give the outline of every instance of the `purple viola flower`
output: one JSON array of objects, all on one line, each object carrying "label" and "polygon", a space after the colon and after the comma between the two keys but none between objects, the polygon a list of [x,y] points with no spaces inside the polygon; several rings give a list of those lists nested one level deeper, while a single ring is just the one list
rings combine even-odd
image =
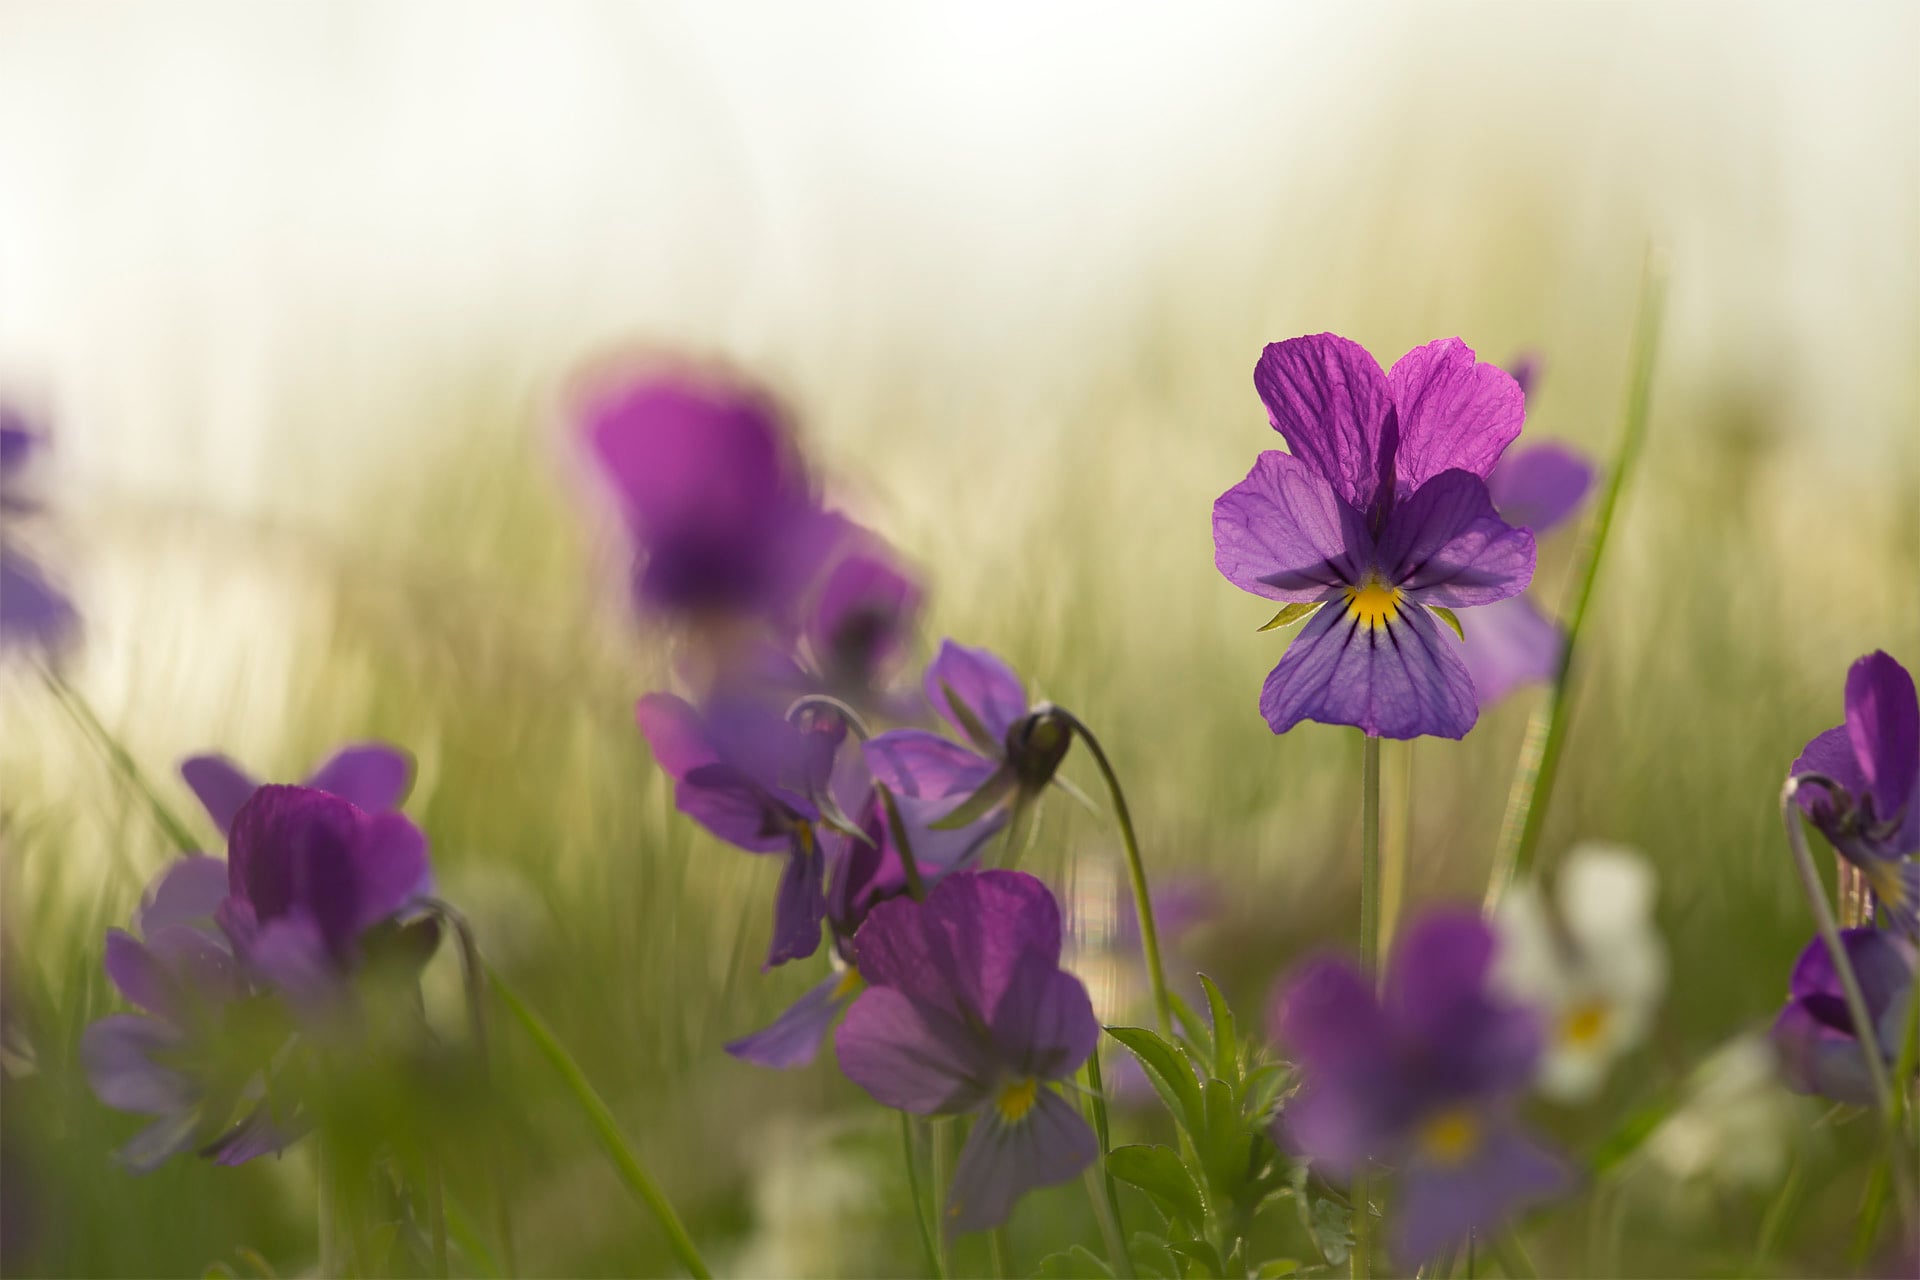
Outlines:
[{"label": "purple viola flower", "polygon": [[[1795,1091],[1862,1106],[1873,1106],[1874,1098],[1866,1053],[1845,1003],[1842,985],[1825,942],[1816,936],[1803,951],[1792,973],[1789,1000],[1773,1026],[1772,1036],[1787,1084]],[[1843,930],[1842,941],[1861,990],[1878,1042],[1874,1047],[1891,1072],[1898,1058],[1915,971],[1915,945],[1895,934],[1868,927]]]},{"label": "purple viola flower", "polygon": [[897,667],[912,636],[924,599],[922,588],[875,538],[868,534],[867,545],[842,557],[830,571],[806,619],[805,636],[822,689],[858,706],[884,702],[880,692],[889,673]]},{"label": "purple viola flower", "polygon": [[956,1167],[944,1219],[953,1233],[1000,1226],[1026,1191],[1067,1181],[1088,1166],[1099,1152],[1094,1135],[1075,1107],[1050,1085],[1069,1077],[1092,1053],[1099,1031],[1085,987],[1060,965],[1061,923],[1057,904],[1048,889],[1034,877],[1013,871],[970,871],[948,876],[921,902],[899,897],[875,907],[854,940],[858,969],[867,983],[839,1026],[834,1042],[843,1072],[879,1102],[914,1114],[975,1117]]},{"label": "purple viola flower", "polygon": [[56,647],[74,634],[79,620],[70,600],[54,585],[37,561],[20,546],[9,526],[38,508],[28,474],[34,456],[45,447],[45,436],[13,408],[0,402],[0,647],[20,646],[45,650]]},{"label": "purple viola flower", "polygon": [[1856,661],[1849,670],[1845,693],[1845,723],[1812,738],[1792,767],[1792,774],[1819,774],[1837,784],[1837,791],[1809,783],[1797,793],[1802,808],[1837,851],[1861,873],[1887,916],[1910,937],[1920,937],[1920,830],[1920,701],[1908,671],[1885,652],[1877,651]]},{"label": "purple viola flower", "polygon": [[[383,742],[372,741],[350,744],[337,750],[300,785],[345,799],[370,814],[398,810],[412,787],[414,768],[412,755],[400,748]],[[222,834],[230,833],[236,815],[261,784],[225,754],[204,754],[186,758],[179,767],[179,772]]]},{"label": "purple viola flower", "polygon": [[1450,610],[1491,604],[1525,590],[1534,570],[1533,535],[1500,519],[1484,481],[1523,424],[1524,398],[1514,379],[1454,338],[1415,348],[1385,373],[1362,346],[1324,333],[1268,345],[1255,368],[1255,383],[1273,424],[1293,451],[1262,453],[1247,478],[1216,500],[1213,516],[1217,568],[1238,587],[1287,606],[1274,621],[1312,614],[1264,685],[1260,710],[1276,734],[1306,720],[1357,726],[1372,737],[1461,736],[1474,726],[1479,705],[1468,670],[1440,625],[1458,626]]},{"label": "purple viola flower", "polygon": [[780,408],[764,393],[712,373],[684,369],[619,380],[591,392],[579,402],[579,418],[589,449],[616,496],[639,558],[632,583],[636,602],[643,611],[756,618],[789,625],[800,599],[845,531],[843,519],[822,511]]},{"label": "purple viola flower", "polygon": [[971,648],[947,639],[925,672],[923,684],[928,702],[962,739],[960,743],[922,729],[899,729],[875,736],[863,750],[874,777],[899,797],[949,799],[952,812],[945,821],[966,821],[992,809],[1008,796],[1031,797],[1049,784],[1072,742],[1070,723],[1048,704],[1030,707],[1022,681],[1002,659],[984,648]]},{"label": "purple viola flower", "polygon": [[1553,1198],[1570,1186],[1570,1170],[1521,1130],[1512,1112],[1532,1081],[1543,1046],[1536,1015],[1495,995],[1488,985],[1497,939],[1475,914],[1442,910],[1411,923],[1394,951],[1379,995],[1360,969],[1341,959],[1324,959],[1303,965],[1280,989],[1271,1014],[1271,1033],[1296,1058],[1303,1086],[1278,1119],[1276,1139],[1338,1175],[1350,1175],[1371,1161],[1398,1166],[1399,1183],[1392,1250],[1402,1266],[1412,1268],[1474,1232],[1493,1232],[1529,1204]]}]

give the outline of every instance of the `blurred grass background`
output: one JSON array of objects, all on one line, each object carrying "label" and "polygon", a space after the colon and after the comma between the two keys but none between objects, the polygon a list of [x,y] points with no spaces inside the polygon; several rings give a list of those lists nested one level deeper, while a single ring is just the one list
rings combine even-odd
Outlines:
[{"label": "blurred grass background", "polygon": [[[69,672],[180,812],[194,814],[172,763],[217,746],[274,778],[296,778],[341,739],[389,737],[421,760],[410,811],[431,834],[445,895],[474,917],[486,951],[581,1059],[719,1267],[739,1275],[896,1274],[918,1265],[892,1122],[831,1069],[770,1075],[719,1052],[806,988],[813,971],[759,974],[773,876],[682,822],[630,719],[632,699],[667,680],[668,646],[626,620],[602,524],[555,408],[570,370],[622,343],[726,355],[788,396],[832,493],[921,564],[934,587],[925,635],[988,645],[1098,729],[1129,788],[1152,872],[1217,878],[1227,907],[1182,949],[1254,1018],[1278,969],[1303,950],[1354,932],[1358,740],[1313,725],[1275,741],[1256,714],[1257,687],[1284,644],[1211,566],[1208,506],[1273,441],[1248,376],[1263,341],[1330,328],[1382,355],[1457,332],[1486,358],[1545,357],[1527,428],[1604,455],[1618,425],[1638,268],[1649,239],[1672,255],[1672,304],[1649,441],[1600,582],[1545,859],[1588,837],[1635,844],[1658,865],[1675,981],[1657,1033],[1592,1107],[1541,1118],[1578,1152],[1776,1007],[1808,929],[1772,813],[1780,775],[1809,735],[1838,721],[1845,664],[1872,647],[1920,661],[1920,108],[1912,6],[1225,6],[1185,11],[723,7],[8,4],[0,21],[0,385],[46,413],[56,433],[58,523],[34,532],[66,566],[89,626]],[[311,1152],[220,1171],[184,1159],[137,1179],[109,1162],[136,1122],[97,1105],[73,1066],[79,1029],[111,1007],[97,947],[170,851],[28,669],[0,672],[7,1079],[5,1262],[13,1274],[151,1275],[312,1266]],[[1532,1241],[1547,1274],[1824,1275],[1839,1266],[1862,1202],[1864,1127],[1782,1101],[1783,1159],[1746,1182],[1632,1163]],[[526,1274],[656,1274],[672,1259],[515,1030],[499,1026],[496,1093],[431,1103],[456,1198],[486,1232],[483,1167],[502,1170]],[[1409,898],[1478,898],[1532,690],[1487,713],[1468,741],[1416,749]],[[1111,829],[1057,802],[1033,859],[1098,937],[1119,883]],[[1078,1185],[1035,1198],[1014,1221],[1016,1266],[1093,1231]],[[429,1014],[451,1041],[466,1035],[450,953],[428,975]],[[1124,1020],[1138,985],[1120,964],[1082,957],[1104,1013]],[[1557,600],[1571,535],[1545,546],[1538,589]],[[1710,1163],[1737,1169],[1766,1138],[1746,1131]]]}]

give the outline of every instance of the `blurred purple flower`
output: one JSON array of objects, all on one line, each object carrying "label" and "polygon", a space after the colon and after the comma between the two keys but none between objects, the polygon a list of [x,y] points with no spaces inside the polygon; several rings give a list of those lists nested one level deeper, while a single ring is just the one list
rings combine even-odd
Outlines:
[{"label": "blurred purple flower", "polygon": [[[388,743],[370,741],[341,747],[299,785],[343,798],[369,814],[398,810],[412,786],[414,766],[411,754]],[[179,767],[179,772],[222,834],[230,833],[235,815],[261,785],[225,754],[204,754],[186,758]]]},{"label": "blurred purple flower", "polygon": [[1080,980],[1060,967],[1061,927],[1059,908],[1043,883],[1021,872],[987,871],[950,875],[921,902],[899,897],[874,908],[854,940],[856,959],[868,986],[853,1003],[836,1034],[837,1053],[844,1072],[883,1105],[922,1115],[975,1115],[959,1158],[945,1212],[947,1227],[958,1233],[1003,1224],[1026,1191],[1068,1180],[1092,1163],[1098,1149],[1094,1134],[1074,1106],[1049,1086],[1070,1076],[1090,1056],[1100,1029]]},{"label": "blurred purple flower", "polygon": [[38,508],[27,475],[33,456],[45,447],[45,437],[14,409],[0,402],[0,647],[22,646],[46,650],[57,646],[75,634],[79,619],[70,601],[48,578],[40,566],[10,535],[9,524]]},{"label": "blurred purple flower", "polygon": [[1908,937],[1920,937],[1920,864],[1913,859],[1920,850],[1920,700],[1909,672],[1884,651],[1878,651],[1858,659],[1849,670],[1845,693],[1845,723],[1812,738],[1792,767],[1792,774],[1821,774],[1838,784],[1838,793],[1816,785],[1803,786],[1797,794],[1802,808],[1842,857],[1860,870],[1884,912]]},{"label": "blurred purple flower", "polygon": [[1275,619],[1313,613],[1265,683],[1260,707],[1274,733],[1284,732],[1303,720],[1352,725],[1373,737],[1461,737],[1476,723],[1479,705],[1467,667],[1445,638],[1434,611],[1486,605],[1520,593],[1531,581],[1535,560],[1533,536],[1500,519],[1484,481],[1522,426],[1525,399],[1513,378],[1453,338],[1415,348],[1384,373],[1367,350],[1345,338],[1323,334],[1267,345],[1255,369],[1255,382],[1273,425],[1293,452],[1263,452],[1246,478],[1215,501],[1213,516],[1217,569],[1238,587],[1291,607]]},{"label": "blurred purple flower", "polygon": [[[1789,1001],[1773,1025],[1772,1036],[1787,1083],[1795,1091],[1862,1106],[1873,1106],[1874,1099],[1865,1052],[1845,1003],[1840,980],[1824,941],[1816,936],[1803,951],[1791,976]],[[1875,1047],[1891,1071],[1898,1057],[1915,970],[1915,948],[1909,941],[1873,927],[1844,930],[1841,938],[1863,994],[1879,1042]]]},{"label": "blurred purple flower", "polygon": [[1350,1174],[1372,1161],[1399,1165],[1399,1190],[1392,1249],[1401,1266],[1412,1268],[1474,1232],[1494,1232],[1523,1207],[1565,1192],[1572,1176],[1562,1161],[1535,1143],[1514,1121],[1513,1108],[1532,1081],[1542,1048],[1542,1030],[1534,1014],[1493,994],[1488,986],[1496,937],[1476,915],[1445,910],[1410,923],[1390,961],[1380,995],[1359,968],[1339,958],[1311,962],[1295,972],[1277,994],[1270,1023],[1273,1036],[1295,1055],[1303,1085],[1277,1122],[1279,1140],[1338,1174]]}]

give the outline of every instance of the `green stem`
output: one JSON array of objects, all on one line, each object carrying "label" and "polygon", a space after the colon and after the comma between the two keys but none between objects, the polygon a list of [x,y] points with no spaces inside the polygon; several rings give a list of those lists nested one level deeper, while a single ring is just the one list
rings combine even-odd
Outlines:
[{"label": "green stem", "polygon": [[345,1274],[337,1228],[337,1189],[334,1184],[336,1173],[332,1145],[323,1132],[316,1138],[315,1155],[316,1208],[318,1251],[317,1274],[334,1278]]},{"label": "green stem", "polygon": [[1106,1164],[1110,1151],[1110,1129],[1097,1041],[1085,1065],[1088,1089],[1087,1099],[1099,1152],[1097,1168],[1090,1167],[1087,1172],[1090,1196],[1112,1268],[1125,1280],[1131,1280],[1134,1275],[1131,1258],[1126,1246],[1116,1184]]},{"label": "green stem", "polygon": [[945,1273],[942,1269],[940,1256],[927,1215],[928,1208],[921,1187],[913,1135],[915,1120],[910,1113],[900,1112],[903,1154],[915,1221],[929,1268],[934,1275],[944,1280]]},{"label": "green stem", "polygon": [[520,999],[497,973],[490,974],[494,992],[561,1078],[588,1121],[623,1181],[654,1215],[681,1265],[697,1280],[710,1280],[710,1271],[669,1201],[623,1134],[613,1113],[543,1020]]},{"label": "green stem", "polygon": [[1415,740],[1408,740],[1395,751],[1401,761],[1391,803],[1386,806],[1393,814],[1394,820],[1383,836],[1383,848],[1379,937],[1375,960],[1382,967],[1391,949],[1405,898],[1412,831],[1413,776]]},{"label": "green stem", "polygon": [[952,1234],[948,1229],[946,1209],[954,1158],[954,1119],[930,1123],[930,1161],[932,1173],[933,1203],[938,1221],[939,1274],[947,1277],[954,1273]]},{"label": "green stem", "polygon": [[[1363,738],[1362,785],[1362,859],[1360,893],[1360,952],[1365,970],[1371,975],[1378,973],[1380,861],[1380,738],[1368,735]],[[1371,1275],[1373,1234],[1370,1205],[1371,1175],[1364,1163],[1353,1178],[1351,1215],[1354,1243],[1350,1258],[1350,1273],[1354,1280],[1363,1280]]]},{"label": "green stem", "polygon": [[49,688],[74,720],[102,751],[113,768],[145,801],[157,824],[177,849],[184,853],[198,852],[201,844],[152,788],[131,754],[94,711],[86,699],[51,667],[42,667],[42,674]]},{"label": "green stem", "polygon": [[1570,718],[1574,654],[1584,629],[1602,558],[1624,489],[1645,439],[1664,305],[1666,274],[1663,261],[1651,253],[1643,274],[1628,395],[1621,433],[1606,486],[1585,530],[1572,582],[1571,605],[1565,612],[1565,637],[1551,693],[1531,718],[1511,787],[1485,898],[1485,909],[1491,911],[1515,877],[1531,868],[1554,787]]},{"label": "green stem", "polygon": [[1496,1238],[1494,1253],[1504,1273],[1512,1280],[1538,1280],[1538,1272],[1516,1237],[1510,1234]]},{"label": "green stem", "polygon": [[1170,1039],[1174,1031],[1171,1003],[1144,865],[1127,801],[1117,775],[1096,736],[1075,716],[1063,709],[1060,713],[1091,752],[1107,786],[1113,804],[1127,862],[1129,878],[1156,1015],[1158,1033]]},{"label": "green stem", "polygon": [[1004,1226],[992,1228],[988,1237],[991,1269],[995,1280],[1007,1280],[1010,1274],[1008,1257],[1009,1253]]},{"label": "green stem", "polygon": [[438,1156],[430,1156],[426,1191],[428,1206],[433,1264],[433,1275],[440,1280],[445,1280],[449,1276],[448,1241],[443,1176]]},{"label": "green stem", "polygon": [[889,831],[901,860],[908,893],[914,901],[924,901],[926,889],[902,818],[890,789],[876,781],[873,788],[880,799]]}]

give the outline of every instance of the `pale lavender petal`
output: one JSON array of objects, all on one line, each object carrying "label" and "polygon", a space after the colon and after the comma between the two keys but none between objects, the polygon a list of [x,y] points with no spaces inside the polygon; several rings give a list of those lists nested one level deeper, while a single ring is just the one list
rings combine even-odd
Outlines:
[{"label": "pale lavender petal", "polygon": [[192,1107],[198,1098],[198,1090],[186,1076],[157,1062],[158,1057],[181,1048],[181,1034],[157,1019],[123,1013],[102,1019],[87,1027],[81,1039],[80,1059],[92,1089],[104,1104],[118,1110],[157,1115]]},{"label": "pale lavender petal", "polygon": [[230,832],[236,815],[260,784],[225,755],[209,755],[192,756],[180,763],[179,772],[222,834]]},{"label": "pale lavender petal", "polygon": [[1490,1127],[1473,1156],[1457,1164],[1445,1165],[1423,1160],[1410,1163],[1400,1179],[1400,1193],[1392,1215],[1391,1251],[1397,1264],[1410,1270],[1432,1259],[1450,1245],[1463,1244],[1471,1232],[1484,1238],[1498,1234],[1518,1213],[1566,1194],[1575,1186],[1572,1168],[1509,1123],[1488,1119]]},{"label": "pale lavender petal", "polygon": [[9,547],[0,544],[0,646],[16,642],[44,648],[58,645],[70,637],[78,627],[78,616],[70,600],[49,581],[38,565]]},{"label": "pale lavender petal", "polygon": [[265,1155],[276,1153],[288,1146],[299,1136],[298,1132],[287,1132],[275,1120],[264,1102],[218,1138],[202,1147],[201,1153],[220,1166],[236,1166]]},{"label": "pale lavender petal", "polygon": [[953,1013],[890,988],[870,986],[856,998],[835,1032],[836,1055],[843,1073],[883,1105],[918,1114],[955,1114],[970,1110],[984,1100],[993,1079],[994,1065],[987,1057],[978,1035]]},{"label": "pale lavender petal", "polygon": [[1029,711],[1022,681],[1004,661],[986,648],[967,647],[947,638],[924,674],[924,692],[935,711],[961,734],[970,737],[965,718],[948,700],[949,691],[987,733],[990,741],[974,743],[983,750],[1002,751],[1008,729]]},{"label": "pale lavender petal", "polygon": [[169,1021],[175,1021],[180,1011],[180,994],[176,980],[166,967],[148,948],[128,934],[117,929],[110,929],[106,935],[104,969],[109,979],[125,999],[136,1006]]},{"label": "pale lavender petal", "polygon": [[1595,479],[1595,467],[1581,454],[1569,446],[1552,441],[1505,454],[1486,480],[1494,504],[1503,520],[1541,536],[1570,516],[1585,498]]},{"label": "pale lavender petal", "polygon": [[295,916],[264,923],[246,954],[250,969],[261,981],[279,991],[296,1011],[308,1018],[320,1018],[335,1009],[342,995],[341,971],[336,967],[325,935],[309,918]]},{"label": "pale lavender petal", "polygon": [[1826,996],[1792,1000],[1779,1014],[1770,1033],[1785,1084],[1794,1091],[1863,1107],[1872,1106],[1876,1100],[1870,1072],[1861,1043],[1851,1030],[1844,1004],[1838,997]]},{"label": "pale lavender petal", "polygon": [[1076,976],[1057,967],[1057,962],[1030,951],[1021,963],[989,1017],[989,1029],[1001,1058],[1016,1073],[1045,1081],[1067,1078],[1084,1063],[1097,1044],[1100,1028],[1085,987]]},{"label": "pale lavender petal", "polygon": [[191,1002],[219,1004],[235,999],[242,994],[233,954],[214,932],[198,926],[172,924],[149,932],[146,939],[147,948],[153,959],[161,965]]},{"label": "pale lavender petal", "polygon": [[1491,706],[1525,683],[1548,681],[1556,676],[1565,638],[1560,628],[1540,612],[1525,595],[1517,595],[1474,610],[1463,622],[1464,644],[1460,654],[1471,676],[1480,707]]},{"label": "pale lavender petal", "polygon": [[1019,1199],[1032,1190],[1067,1182],[1087,1168],[1099,1154],[1096,1136],[1076,1108],[1052,1090],[1041,1089],[1030,1109],[1017,1120],[1008,1121],[989,1105],[976,1118],[956,1165],[946,1208],[946,1228],[950,1235],[993,1228],[1005,1223]]},{"label": "pale lavender petal", "polygon": [[1526,398],[1512,376],[1498,366],[1476,362],[1474,351],[1456,337],[1415,348],[1395,363],[1387,376],[1398,419],[1399,435],[1394,474],[1397,494],[1416,492],[1428,479],[1458,468],[1484,479],[1522,428]]},{"label": "pale lavender petal", "polygon": [[1370,558],[1372,540],[1361,517],[1337,495],[1328,481],[1301,459],[1275,450],[1260,454],[1248,476],[1214,502],[1213,516],[1216,568],[1242,590],[1278,601],[1305,602],[1326,598],[1329,591],[1361,578],[1360,563]]},{"label": "pale lavender petal", "polygon": [[813,955],[820,945],[821,926],[826,914],[822,858],[813,846],[810,835],[794,842],[785,861],[775,901],[773,933],[766,968]]},{"label": "pale lavender petal", "polygon": [[1359,344],[1333,334],[1320,334],[1266,345],[1256,366],[1253,380],[1274,428],[1286,439],[1293,455],[1322,475],[1348,504],[1360,512],[1371,512],[1383,486],[1392,484],[1392,391],[1376,360]]},{"label": "pale lavender petal", "polygon": [[407,795],[413,781],[413,757],[405,751],[385,743],[370,742],[343,747],[316,770],[304,785],[344,798],[368,813],[378,813],[397,808]]},{"label": "pale lavender petal", "polygon": [[724,1045],[725,1051],[733,1057],[762,1066],[777,1069],[797,1068],[812,1063],[821,1043],[841,1013],[852,1001],[852,992],[858,991],[858,980],[850,972],[834,974],[805,993],[766,1028]]},{"label": "pale lavender petal", "polygon": [[132,928],[139,936],[151,938],[159,931],[174,926],[211,927],[215,913],[229,892],[227,864],[223,860],[202,855],[193,855],[176,860],[162,870],[145,891],[141,906],[133,913]]},{"label": "pale lavender petal", "polygon": [[923,797],[935,799],[972,794],[998,769],[998,762],[942,736],[920,729],[899,729],[880,734],[863,745],[862,752],[874,779],[899,797]]},{"label": "pale lavender petal", "polygon": [[1425,604],[1455,608],[1483,605],[1518,594],[1531,582],[1536,556],[1533,535],[1504,523],[1495,512],[1483,481],[1465,471],[1450,470],[1432,478],[1393,509],[1380,540],[1378,555],[1388,580]]},{"label": "pale lavender petal", "polygon": [[1326,606],[1305,624],[1263,686],[1260,708],[1275,734],[1285,732],[1303,720],[1358,727],[1371,736],[1402,739],[1426,735],[1457,739],[1464,736],[1477,720],[1478,704],[1471,681],[1451,634],[1442,634],[1432,616],[1420,605],[1402,605],[1387,624],[1373,628],[1338,603]]},{"label": "pale lavender petal", "polygon": [[1920,702],[1912,678],[1900,664],[1881,650],[1857,660],[1849,670],[1845,695],[1846,727],[1873,803],[1875,819],[1884,822],[1902,813],[1915,798],[1916,785],[1920,785]]}]

